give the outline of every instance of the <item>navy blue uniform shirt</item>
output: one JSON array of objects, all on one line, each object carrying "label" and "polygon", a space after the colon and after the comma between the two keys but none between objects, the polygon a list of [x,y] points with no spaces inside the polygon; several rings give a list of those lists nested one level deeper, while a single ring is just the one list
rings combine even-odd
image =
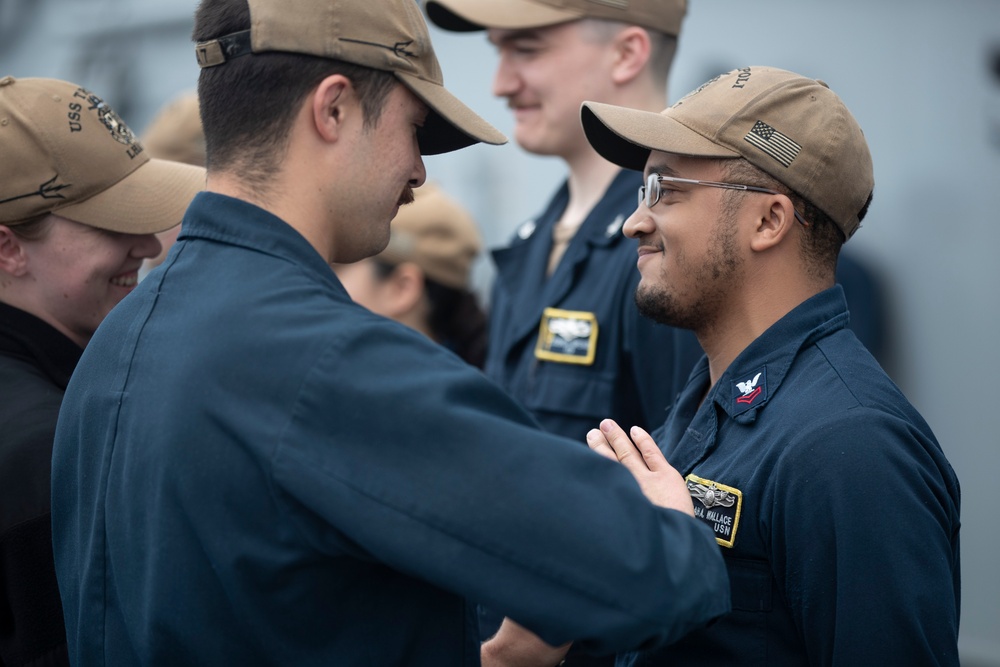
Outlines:
[{"label": "navy blue uniform shirt", "polygon": [[477,370],[409,328],[354,305],[326,262],[293,228],[255,205],[204,192],[191,204],[179,239],[163,265],[148,276],[104,321],[79,362],[60,413],[53,458],[53,543],[72,662],[77,667],[146,665],[478,666],[479,644],[470,599],[503,611],[555,644],[572,639],[602,651],[675,639],[728,609],[728,581],[710,530],[685,514],[651,506],[625,468],[567,440],[540,431],[523,410]]},{"label": "navy blue uniform shirt", "polygon": [[709,627],[658,651],[620,657],[619,665],[754,666],[956,665],[960,601],[959,534],[959,483],[929,427],[847,327],[847,310],[839,285],[806,301],[762,334],[739,355],[710,390],[707,358],[700,363],[663,428],[653,434],[674,466],[686,476],[698,516],[714,530],[730,574],[733,611]]},{"label": "navy blue uniform shirt", "polygon": [[510,246],[492,253],[498,270],[491,298],[489,341],[485,372],[525,406],[545,429],[584,443],[586,433],[606,417],[614,419],[626,429],[635,424],[651,430],[660,424],[702,351],[692,333],[657,324],[639,314],[633,297],[639,280],[636,243],[622,235],[622,224],[636,209],[636,193],[643,180],[639,172],[621,170],[575,234],[551,277],[545,278],[554,227],[569,201],[568,186],[562,185],[540,217],[521,226]]}]

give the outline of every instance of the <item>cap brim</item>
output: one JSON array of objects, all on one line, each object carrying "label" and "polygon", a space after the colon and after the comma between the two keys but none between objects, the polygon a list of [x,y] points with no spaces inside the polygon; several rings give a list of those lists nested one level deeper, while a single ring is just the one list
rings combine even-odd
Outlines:
[{"label": "cap brim", "polygon": [[480,142],[499,146],[507,142],[506,136],[470,109],[442,86],[409,74],[396,71],[395,75],[418,97],[430,107],[430,113],[423,127],[418,134],[418,141],[422,155],[434,155],[453,151]]},{"label": "cap brim", "polygon": [[740,157],[738,153],[718,145],[664,113],[655,113],[588,101],[583,103],[581,110],[581,121],[588,140],[592,146],[601,156],[615,164],[632,170],[643,171],[651,150],[695,157],[714,158],[731,158]]},{"label": "cap brim", "polygon": [[162,160],[152,159],[130,173],[116,184],[81,202],[66,206],[52,211],[58,215],[90,226],[117,232],[136,234],[158,233],[180,224],[187,208],[194,196],[205,188],[205,168]]},{"label": "cap brim", "polygon": [[526,0],[505,0],[501,2],[494,0],[426,0],[425,9],[429,20],[442,29],[459,32],[469,32],[488,28],[511,29],[525,29],[553,25],[581,18],[580,12],[559,10]]}]

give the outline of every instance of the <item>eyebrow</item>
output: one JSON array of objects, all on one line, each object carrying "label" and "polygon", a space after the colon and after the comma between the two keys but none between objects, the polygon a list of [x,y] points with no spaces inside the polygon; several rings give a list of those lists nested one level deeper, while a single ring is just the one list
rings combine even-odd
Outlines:
[{"label": "eyebrow", "polygon": [[655,163],[648,166],[647,167],[644,172],[644,177],[648,177],[650,174],[655,173],[662,175],[676,177],[680,177],[679,174],[665,163]]},{"label": "eyebrow", "polygon": [[521,40],[540,41],[541,37],[536,29],[516,29],[508,32],[496,39],[490,34],[487,40],[497,47]]}]

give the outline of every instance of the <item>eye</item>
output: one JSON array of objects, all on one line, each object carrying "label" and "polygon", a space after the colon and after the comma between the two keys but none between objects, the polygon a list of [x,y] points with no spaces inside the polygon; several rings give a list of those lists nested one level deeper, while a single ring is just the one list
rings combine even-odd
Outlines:
[{"label": "eye", "polygon": [[671,197],[683,192],[681,188],[675,184],[667,181],[661,181],[659,185],[661,193],[661,198]]},{"label": "eye", "polygon": [[424,110],[418,117],[413,120],[412,125],[413,133],[415,136],[421,133],[421,132],[425,126],[429,112]]},{"label": "eye", "polygon": [[540,43],[534,40],[527,39],[513,40],[507,44],[507,50],[512,56],[519,57],[529,57],[539,53],[542,49]]}]

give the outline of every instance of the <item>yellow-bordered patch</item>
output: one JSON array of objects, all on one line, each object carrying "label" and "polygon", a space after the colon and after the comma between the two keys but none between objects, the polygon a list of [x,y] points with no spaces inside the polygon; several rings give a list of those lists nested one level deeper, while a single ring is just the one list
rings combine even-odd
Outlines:
[{"label": "yellow-bordered patch", "polygon": [[735,542],[742,508],[742,492],[738,489],[690,474],[685,478],[690,493],[694,501],[695,516],[713,529],[718,543],[723,547],[732,548]]},{"label": "yellow-bordered patch", "polygon": [[582,311],[572,311],[553,308],[545,308],[541,319],[538,339],[535,350],[536,358],[548,361],[571,364],[592,365],[595,357],[599,326],[596,317],[593,313]]}]

